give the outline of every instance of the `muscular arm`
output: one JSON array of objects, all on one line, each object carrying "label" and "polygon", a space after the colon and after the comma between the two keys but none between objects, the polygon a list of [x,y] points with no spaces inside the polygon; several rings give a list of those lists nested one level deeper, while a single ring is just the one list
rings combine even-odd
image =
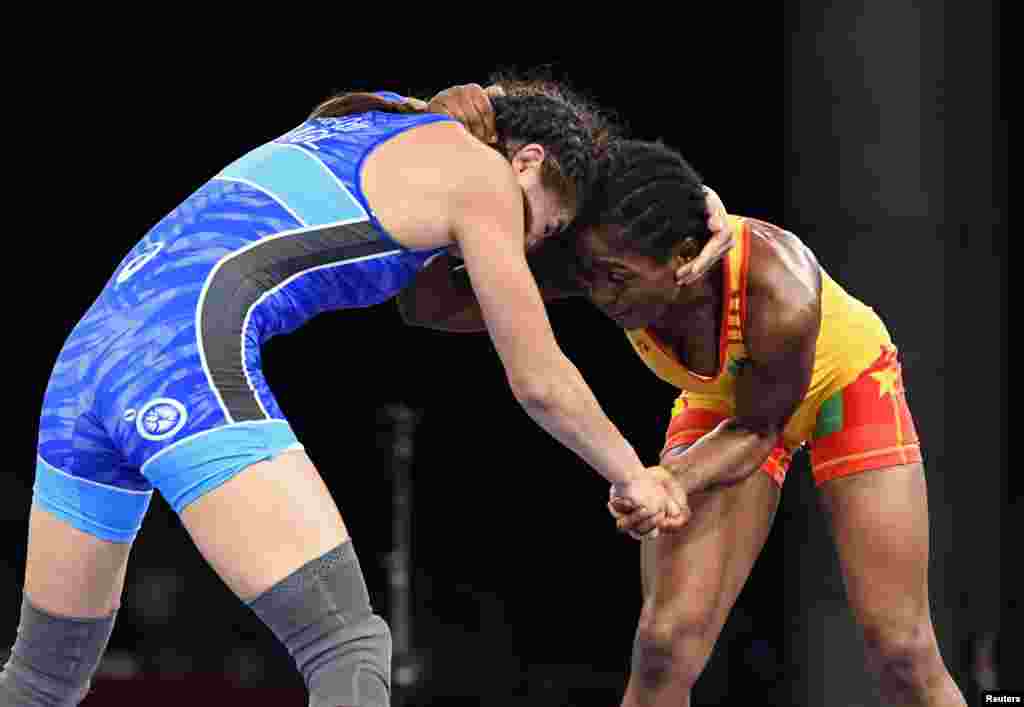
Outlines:
[{"label": "muscular arm", "polygon": [[[451,332],[465,333],[486,331],[486,325],[463,264],[459,260],[448,255],[441,255],[418,273],[413,283],[399,294],[398,303],[400,314],[406,324]],[[574,280],[575,263],[571,243],[567,240],[551,238],[541,244],[526,257],[531,272],[538,285],[542,298],[546,302],[582,294]]]},{"label": "muscular arm", "polygon": [[480,145],[489,157],[466,164],[463,169],[454,170],[453,179],[463,178],[451,184],[449,222],[452,235],[463,255],[473,289],[489,333],[504,366],[509,385],[518,402],[533,420],[612,483],[627,484],[642,476],[643,466],[635,451],[605,415],[583,377],[557,346],[540,294],[528,267],[523,247],[524,219],[522,191],[506,162],[498,154]]},{"label": "muscular arm", "polygon": [[777,442],[788,420],[804,398],[810,383],[820,322],[820,303],[815,262],[773,258],[768,265],[751,274],[748,298],[748,314],[744,335],[749,357],[738,376],[736,388],[736,413],[680,454],[666,454],[664,465],[675,473],[689,493],[703,490],[718,484],[738,482],[760,468]]}]

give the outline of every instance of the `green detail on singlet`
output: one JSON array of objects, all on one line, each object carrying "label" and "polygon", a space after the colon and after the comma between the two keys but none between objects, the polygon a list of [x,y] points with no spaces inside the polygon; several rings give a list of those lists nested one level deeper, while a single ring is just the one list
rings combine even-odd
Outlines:
[{"label": "green detail on singlet", "polygon": [[727,361],[727,369],[729,374],[733,377],[738,377],[744,366],[749,363],[749,358],[741,358],[737,359],[731,358]]},{"label": "green detail on singlet", "polygon": [[843,399],[843,391],[840,390],[822,404],[818,414],[814,434],[815,439],[827,436],[842,429],[844,420]]}]

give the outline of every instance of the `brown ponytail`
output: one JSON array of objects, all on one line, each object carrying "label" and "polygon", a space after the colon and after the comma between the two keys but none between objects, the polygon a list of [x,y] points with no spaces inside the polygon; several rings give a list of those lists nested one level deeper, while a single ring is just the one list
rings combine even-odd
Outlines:
[{"label": "brown ponytail", "polygon": [[370,111],[378,111],[405,114],[427,112],[406,101],[400,102],[392,100],[370,93],[359,92],[344,94],[330,98],[316,107],[309,118],[338,117]]}]

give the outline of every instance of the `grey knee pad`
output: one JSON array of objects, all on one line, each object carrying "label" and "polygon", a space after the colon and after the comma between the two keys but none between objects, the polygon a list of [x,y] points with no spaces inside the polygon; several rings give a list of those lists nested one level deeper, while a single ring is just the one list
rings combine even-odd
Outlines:
[{"label": "grey knee pad", "polygon": [[77,705],[84,697],[110,637],[116,617],[116,611],[108,617],[94,619],[53,616],[35,607],[24,596],[17,638],[9,660],[0,675],[0,707],[68,707]]},{"label": "grey knee pad", "polygon": [[310,694],[310,707],[348,705],[355,707],[387,707],[389,703],[391,668],[391,637],[386,623],[372,611],[366,586],[352,543],[346,542],[319,558],[307,564],[248,604],[288,649],[303,676]]}]

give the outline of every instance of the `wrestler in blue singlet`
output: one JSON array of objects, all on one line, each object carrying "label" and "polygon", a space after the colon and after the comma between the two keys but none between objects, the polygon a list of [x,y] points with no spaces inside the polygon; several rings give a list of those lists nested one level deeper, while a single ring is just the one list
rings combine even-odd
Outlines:
[{"label": "wrestler in blue singlet", "polygon": [[450,118],[438,115],[373,112],[339,118],[314,118],[231,164],[152,228],[123,261],[97,299],[71,333],[58,358],[45,395],[41,420],[34,501],[79,529],[111,542],[130,542],[138,531],[155,486],[177,512],[252,464],[301,447],[273,397],[261,371],[260,345],[274,335],[291,332],[322,311],[379,304],[398,293],[439,249],[411,252],[391,239],[374,216],[361,190],[361,165],[374,148],[405,130]]}]

